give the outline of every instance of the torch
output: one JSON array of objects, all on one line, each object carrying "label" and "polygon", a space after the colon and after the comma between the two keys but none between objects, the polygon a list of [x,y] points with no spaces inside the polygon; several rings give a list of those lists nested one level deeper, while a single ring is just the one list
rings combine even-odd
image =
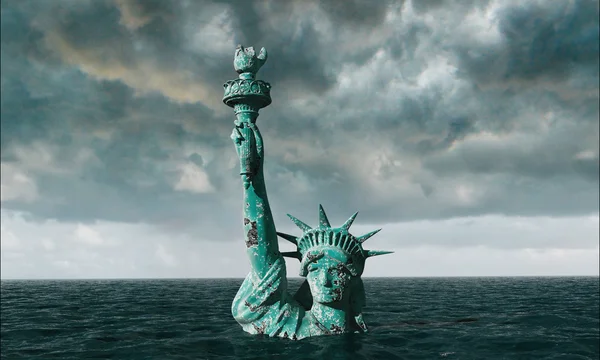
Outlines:
[{"label": "torch", "polygon": [[270,89],[270,84],[261,80],[255,80],[256,74],[265,62],[267,58],[266,48],[262,48],[257,57],[253,47],[244,48],[243,46],[238,45],[235,52],[234,61],[234,68],[239,75],[238,79],[227,81],[224,85],[224,93],[223,102],[228,106],[233,108],[236,116],[235,125],[235,129],[242,138],[250,141],[244,141],[243,146],[240,150],[241,174],[249,177],[253,175],[257,169],[253,169],[253,165],[258,163],[252,157],[257,155],[256,147],[257,143],[250,126],[253,126],[259,114],[258,110],[271,104]]}]

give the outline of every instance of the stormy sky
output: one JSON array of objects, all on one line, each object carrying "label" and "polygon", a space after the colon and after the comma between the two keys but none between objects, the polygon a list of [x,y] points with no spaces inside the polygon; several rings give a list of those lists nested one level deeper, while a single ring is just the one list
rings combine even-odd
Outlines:
[{"label": "stormy sky", "polygon": [[[384,229],[365,244],[371,249],[394,250],[395,254],[368,259],[365,276],[597,275],[599,250],[599,2],[592,0],[353,1],[147,0],[1,0],[1,276],[9,278],[244,277],[249,270],[242,233],[242,188],[237,157],[230,137],[234,113],[221,102],[224,81],[236,78],[232,57],[236,44],[268,48],[269,58],[257,77],[271,83],[273,104],[262,110],[258,122],[265,141],[265,174],[270,202],[278,231],[299,234],[286,212],[316,226],[320,203],[334,225],[340,225],[356,211],[360,211],[351,231],[357,236],[380,227]],[[289,276],[298,275],[298,261],[287,260]]]}]

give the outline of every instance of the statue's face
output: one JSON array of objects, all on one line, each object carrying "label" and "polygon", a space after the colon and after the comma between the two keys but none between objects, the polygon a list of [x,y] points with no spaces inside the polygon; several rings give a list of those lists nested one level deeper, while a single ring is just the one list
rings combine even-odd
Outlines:
[{"label": "statue's face", "polygon": [[313,297],[313,301],[322,304],[330,304],[340,302],[347,294],[351,278],[351,274],[341,261],[328,256],[324,256],[308,264],[307,269],[307,280]]}]

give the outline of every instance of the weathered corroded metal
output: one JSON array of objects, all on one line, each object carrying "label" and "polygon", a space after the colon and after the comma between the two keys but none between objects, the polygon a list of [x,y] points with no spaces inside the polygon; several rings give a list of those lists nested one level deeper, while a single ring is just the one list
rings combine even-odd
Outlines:
[{"label": "weathered corroded metal", "polygon": [[[223,103],[234,108],[236,118],[231,136],[240,160],[242,181],[244,186],[244,211],[243,223],[247,252],[251,265],[251,270],[238,292],[232,304],[232,314],[244,330],[252,334],[262,334],[297,340],[311,336],[338,334],[350,332],[367,332],[367,327],[363,320],[362,309],[365,304],[365,294],[361,277],[366,258],[391,252],[366,250],[361,245],[380,230],[356,237],[348,232],[356,216],[356,213],[340,227],[332,228],[323,207],[319,205],[319,225],[313,228],[289,214],[290,219],[304,232],[300,237],[277,232],[275,226],[268,201],[263,171],[264,149],[262,138],[256,123],[259,109],[271,103],[269,83],[255,79],[256,73],[266,60],[267,54],[263,47],[257,57],[253,48],[238,46],[235,53],[234,68],[240,74],[238,79],[226,82]],[[298,259],[301,263],[300,275],[307,278],[293,297],[288,292],[284,256]],[[297,251],[280,253],[277,241],[278,236],[296,245]]]}]

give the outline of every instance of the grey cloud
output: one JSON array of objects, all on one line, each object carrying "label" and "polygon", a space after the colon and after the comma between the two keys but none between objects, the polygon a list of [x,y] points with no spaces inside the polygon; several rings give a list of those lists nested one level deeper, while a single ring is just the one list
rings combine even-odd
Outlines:
[{"label": "grey cloud", "polygon": [[[231,65],[235,43],[268,48],[269,59],[259,76],[273,84],[273,104],[262,112],[258,122],[266,141],[267,186],[277,225],[286,228],[285,212],[312,219],[318,203],[342,217],[361,209],[361,221],[377,223],[498,213],[524,215],[574,215],[597,210],[598,184],[598,126],[597,83],[581,79],[598,79],[597,20],[593,1],[576,1],[567,5],[538,2],[525,7],[503,2],[469,2],[401,3],[355,1],[342,8],[334,1],[302,6],[292,2],[210,1],[185,3],[160,1],[2,2],[2,161],[29,175],[37,190],[36,202],[14,197],[2,201],[3,208],[32,212],[38,219],[55,218],[66,221],[104,220],[153,223],[169,233],[184,232],[215,238],[236,238],[241,194],[234,149],[229,140],[233,115],[221,102],[222,82],[236,76]],[[500,41],[473,39],[461,27],[476,10],[483,11],[490,4],[500,7],[495,19]],[[174,190],[184,164],[205,173],[215,192],[195,193]],[[45,166],[34,164],[35,152],[24,154],[23,149],[36,149],[52,156]],[[491,138],[524,139],[513,143],[473,141],[484,136]],[[423,14],[443,14],[436,23],[423,18]]]},{"label": "grey cloud", "polygon": [[[425,166],[430,167],[440,175],[451,176],[458,173],[487,174],[500,173],[512,173],[540,180],[555,176],[578,175],[585,179],[592,181],[598,181],[598,163],[597,158],[577,158],[577,154],[583,153],[584,149],[579,144],[565,138],[560,128],[543,143],[539,143],[534,135],[513,140],[501,146],[494,141],[488,144],[474,144],[470,146],[465,146],[452,153],[446,153],[440,156],[432,157],[425,162]],[[585,135],[571,130],[574,136],[581,136]],[[518,145],[525,142],[524,146]]]},{"label": "grey cloud", "polygon": [[[577,1],[557,3],[552,6],[542,2],[515,3],[504,7],[499,11],[497,18],[499,31],[503,34],[503,42],[494,48],[457,48],[456,54],[459,59],[461,69],[480,82],[507,82],[512,80],[531,81],[546,77],[554,81],[564,81],[576,69],[586,68],[588,75],[598,80],[598,48],[599,44],[598,21],[598,2],[591,0],[581,0]],[[591,81],[590,85],[595,88],[598,81]]]},{"label": "grey cloud", "polygon": [[391,4],[402,5],[403,1],[393,2],[395,1],[385,0],[374,2],[367,0],[353,0],[342,3],[334,0],[328,0],[324,1],[320,1],[319,4],[323,10],[327,13],[334,23],[339,23],[350,26],[377,26],[382,23],[387,11]]},{"label": "grey cloud", "polygon": [[[13,91],[3,92],[2,141],[2,161],[18,160],[24,166],[30,165],[35,153],[23,158],[19,150],[42,141],[42,152],[54,150],[52,162],[47,164],[48,169],[31,169],[27,171],[32,175],[42,196],[37,202],[3,201],[3,207],[29,211],[41,218],[58,218],[66,221],[104,219],[116,221],[168,223],[177,218],[185,218],[199,226],[216,223],[200,214],[220,204],[215,194],[202,194],[195,196],[173,193],[172,185],[178,173],[171,163],[175,161],[183,163],[196,152],[186,155],[179,149],[186,143],[198,143],[213,147],[216,154],[225,146],[230,146],[227,136],[215,137],[210,135],[222,127],[224,131],[230,130],[225,120],[202,122],[207,118],[212,119],[211,112],[198,105],[173,104],[160,97],[140,98],[134,97],[131,89],[119,83],[103,82],[80,84],[76,76],[70,78],[72,88],[55,87],[66,92],[66,98],[45,99],[45,109],[31,107],[37,100]],[[223,191],[221,178],[234,174],[209,173],[209,178],[218,191]],[[89,149],[93,155],[80,164],[73,163],[82,149]],[[186,120],[197,127],[185,126],[181,123]],[[214,164],[208,163],[203,165],[208,172]],[[52,144],[55,149],[44,148],[44,144]],[[74,170],[56,172],[50,168]],[[85,87],[79,85],[87,85],[88,91],[81,93]]]},{"label": "grey cloud", "polygon": [[444,5],[445,1],[443,0],[431,0],[427,1],[418,1],[412,2],[412,6],[416,12],[421,13],[441,8]]}]

